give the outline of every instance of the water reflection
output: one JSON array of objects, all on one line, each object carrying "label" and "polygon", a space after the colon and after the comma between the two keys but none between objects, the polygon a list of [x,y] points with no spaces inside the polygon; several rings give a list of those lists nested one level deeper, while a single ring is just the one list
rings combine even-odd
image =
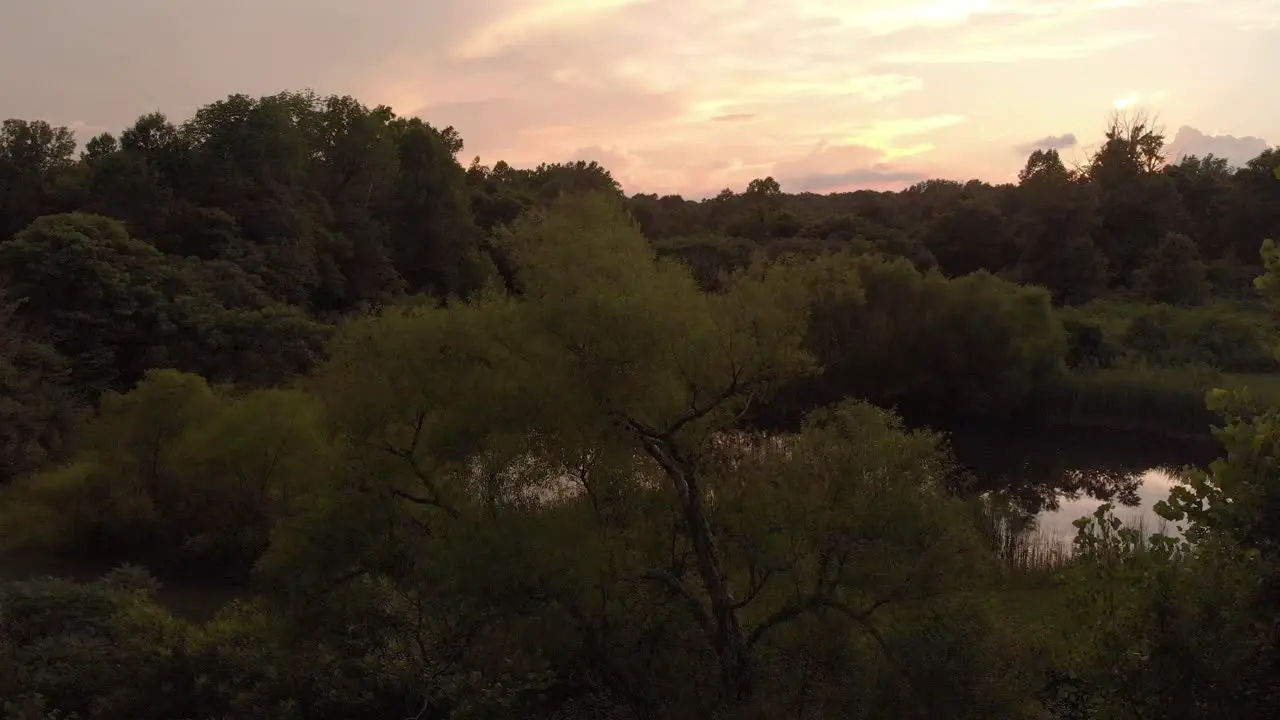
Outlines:
[{"label": "water reflection", "polygon": [[970,426],[949,431],[953,451],[966,471],[956,481],[967,491],[987,494],[1012,506],[1028,517],[1037,517],[1040,532],[1069,540],[1076,532],[1071,523],[1081,516],[1090,514],[1102,503],[1111,502],[1117,506],[1116,515],[1124,520],[1142,521],[1154,532],[1159,521],[1152,510],[1155,503],[1166,498],[1178,474],[1188,466],[1203,467],[1217,455],[1217,447],[1210,441],[1175,440],[1143,433],[1070,429],[1041,429]]},{"label": "water reflection", "polygon": [[[1125,481],[1134,485],[1132,492],[1126,492],[1124,496],[1107,499],[1084,493],[1069,497],[1062,497],[1053,509],[1043,509],[1037,515],[1037,530],[1060,540],[1070,541],[1077,533],[1072,523],[1080,517],[1091,514],[1104,502],[1115,502],[1115,515],[1128,524],[1141,524],[1149,533],[1158,530],[1164,522],[1154,511],[1155,503],[1168,498],[1169,492],[1176,482],[1177,474],[1167,470],[1152,469],[1145,472],[1134,474]],[[1173,532],[1174,528],[1167,528],[1165,532]]]}]

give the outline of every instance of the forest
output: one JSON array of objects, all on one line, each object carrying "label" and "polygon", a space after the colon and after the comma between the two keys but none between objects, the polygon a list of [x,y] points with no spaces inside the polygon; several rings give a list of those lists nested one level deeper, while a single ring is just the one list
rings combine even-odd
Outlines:
[{"label": "forest", "polygon": [[[1280,698],[1280,250],[1280,153],[1271,148],[1239,168],[1216,156],[1168,158],[1162,129],[1143,113],[1116,114],[1085,164],[1069,168],[1055,150],[1035,150],[1013,184],[929,180],[899,192],[785,193],[770,176],[703,200],[626,193],[605,167],[581,160],[522,168],[469,162],[460,133],[349,98],[304,91],[217,100],[178,124],[157,111],[81,145],[72,130],[37,120],[6,120],[0,128],[0,720],[656,719],[987,718],[1138,720],[1267,717]],[[978,423],[998,428],[1062,427],[1213,444],[1214,461],[1181,469],[1154,528],[1121,520],[1111,502],[1075,522],[1075,541],[1062,548],[1035,536],[1034,485],[987,488],[958,460],[951,432]]]}]

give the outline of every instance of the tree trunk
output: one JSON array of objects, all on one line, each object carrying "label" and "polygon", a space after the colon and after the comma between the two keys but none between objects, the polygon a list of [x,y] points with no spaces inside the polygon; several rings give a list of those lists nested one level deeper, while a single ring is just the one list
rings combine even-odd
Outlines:
[{"label": "tree trunk", "polygon": [[698,573],[708,597],[711,623],[708,639],[717,657],[723,689],[730,704],[744,700],[751,690],[751,673],[746,651],[746,639],[737,615],[732,587],[724,573],[719,552],[703,504],[703,498],[691,463],[681,457],[670,441],[657,442],[651,439],[644,443],[646,449],[664,470],[679,497],[685,528],[691,540]]}]

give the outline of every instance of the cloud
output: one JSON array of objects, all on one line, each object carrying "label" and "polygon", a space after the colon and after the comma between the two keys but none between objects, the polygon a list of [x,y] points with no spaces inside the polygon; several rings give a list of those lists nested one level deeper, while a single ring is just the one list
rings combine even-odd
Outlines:
[{"label": "cloud", "polygon": [[[1168,68],[1179,64],[1179,121],[1280,136],[1280,121],[1252,96],[1280,57],[1264,32],[1239,34],[1279,16],[1277,0],[618,0],[379,0],[361,7],[346,0],[228,0],[215,4],[177,4],[163,0],[45,0],[0,4],[0,66],[30,68],[0,78],[6,113],[117,129],[156,108],[181,121],[198,106],[234,92],[261,94],[295,87],[347,94],[460,130],[469,155],[526,165],[585,152],[611,152],[628,164],[616,172],[629,191],[698,193],[744,183],[806,157],[816,163],[787,170],[797,188],[841,182],[909,182],[914,172],[942,168],[959,175],[1004,178],[1009,144],[1029,127],[1080,127],[1099,120],[1116,96],[1166,83]],[[823,139],[834,147],[868,147],[866,158],[831,149],[821,162],[808,157]],[[1223,89],[1224,76],[1237,81],[1241,90]]]},{"label": "cloud", "polygon": [[496,13],[461,39],[453,48],[453,56],[463,60],[473,60],[493,56],[526,38],[550,31],[562,31],[568,28],[589,27],[597,17],[645,1],[641,0],[543,0],[504,6],[505,13]]},{"label": "cloud", "polygon": [[1015,151],[1020,155],[1028,155],[1037,150],[1060,150],[1072,148],[1078,145],[1078,139],[1074,133],[1065,133],[1060,135],[1044,137],[1034,141],[1016,146]]},{"label": "cloud", "polygon": [[887,161],[886,152],[871,146],[852,144],[832,144],[822,141],[805,155],[775,164],[771,173],[784,190],[791,192],[818,192],[869,187],[884,188],[908,185],[926,179],[926,173],[901,167]]},{"label": "cloud", "polygon": [[890,63],[911,64],[951,63],[958,64],[1002,64],[1038,61],[1053,61],[1072,60],[1127,46],[1151,38],[1151,33],[1132,31],[1104,34],[1085,39],[1044,43],[1031,42],[1019,43],[1006,43],[990,41],[963,42],[946,51],[928,50],[904,51],[892,54],[885,59]]},{"label": "cloud", "polygon": [[1240,23],[1240,29],[1247,31],[1268,31],[1280,28],[1280,1],[1274,0],[1236,0],[1226,9],[1230,16]]},{"label": "cloud", "polygon": [[1189,126],[1181,126],[1168,146],[1167,156],[1174,162],[1183,157],[1192,155],[1202,157],[1211,154],[1218,157],[1227,159],[1233,165],[1242,166],[1259,155],[1269,147],[1268,143],[1261,138],[1251,136],[1239,137],[1227,134],[1219,135],[1209,135]]},{"label": "cloud", "polygon": [[854,169],[835,173],[817,173],[805,176],[780,180],[781,187],[788,192],[828,192],[849,191],[857,189],[876,189],[881,190],[894,189],[924,181],[930,177],[928,173],[899,168],[889,164],[879,164],[871,167]]},{"label": "cloud", "polygon": [[608,170],[614,179],[625,188],[634,187],[633,175],[636,170],[643,168],[644,160],[622,148],[598,146],[591,146],[578,149],[568,154],[566,158],[568,162],[584,161],[589,162],[593,161]]},{"label": "cloud", "polygon": [[[650,127],[678,116],[685,103],[678,94],[653,92],[633,87],[620,86],[615,88],[598,90],[590,94],[592,102],[582,103],[578,94],[571,88],[546,87],[542,95],[534,97],[511,96],[469,101],[433,104],[418,108],[409,114],[422,116],[438,126],[452,125],[460,130],[469,152],[518,152],[519,148],[539,144],[543,146],[578,147],[587,139],[593,144],[621,131]],[[576,111],[568,115],[562,111],[567,105]]]},{"label": "cloud", "polygon": [[1131,92],[1127,95],[1113,100],[1113,108],[1116,110],[1124,110],[1135,106],[1141,101],[1141,95],[1136,92]]}]

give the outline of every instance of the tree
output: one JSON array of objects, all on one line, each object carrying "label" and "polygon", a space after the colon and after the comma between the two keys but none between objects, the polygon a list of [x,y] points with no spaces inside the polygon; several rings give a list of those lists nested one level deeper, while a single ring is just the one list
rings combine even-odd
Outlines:
[{"label": "tree", "polygon": [[1019,175],[1020,181],[1015,198],[1018,204],[1012,230],[1022,248],[1018,263],[1022,277],[1050,289],[1057,303],[1078,304],[1094,299],[1107,289],[1108,260],[1092,239],[1096,223],[1096,199],[1087,186],[1071,176],[1055,150],[1036,151],[1029,157],[1026,165]]},{"label": "tree", "polygon": [[[786,672],[771,659],[778,653],[796,659],[807,639],[834,632],[850,636],[850,647],[874,656],[888,651],[872,616],[888,603],[927,603],[915,594],[921,576],[963,578],[943,567],[974,567],[958,506],[936,493],[944,465],[932,436],[907,433],[885,414],[857,405],[816,416],[798,437],[776,441],[734,434],[741,415],[776,387],[812,366],[802,343],[811,288],[788,263],[734,275],[720,294],[702,294],[681,264],[657,259],[615,198],[575,195],[519,221],[498,239],[514,266],[518,296],[489,294],[465,305],[398,307],[347,325],[316,383],[349,456],[328,500],[281,534],[264,564],[280,580],[321,589],[352,575],[385,578],[410,602],[427,602],[440,610],[420,630],[483,666],[483,656],[457,632],[522,632],[520,617],[535,614],[550,652],[579,637],[603,684],[643,708],[677,699],[691,707],[733,707],[788,694]],[[884,527],[901,527],[900,544],[879,546],[897,562],[874,562],[860,547]],[[654,634],[673,636],[672,646],[646,662],[642,643]],[[854,697],[826,697],[830,707],[854,707]],[[718,693],[695,692],[694,677],[712,682]],[[472,571],[458,574],[463,557]]]},{"label": "tree", "polygon": [[264,389],[232,398],[212,388],[202,377],[170,370],[152,371],[130,392],[105,394],[98,414],[85,426],[79,451],[66,466],[48,469],[10,486],[0,508],[5,515],[4,550],[53,552],[75,557],[143,562],[169,576],[219,578],[232,583],[243,581],[267,545],[274,524],[306,504],[330,471],[334,448],[324,433],[323,414],[316,398],[297,390]]},{"label": "tree", "polygon": [[1031,153],[1023,169],[1019,171],[1018,178],[1020,186],[1039,178],[1048,179],[1064,182],[1070,179],[1069,173],[1062,161],[1056,149],[1041,150],[1037,149]]},{"label": "tree", "polygon": [[1148,297],[1158,302],[1179,305],[1198,305],[1205,301],[1211,289],[1207,276],[1207,268],[1200,259],[1196,243],[1190,238],[1181,234],[1171,233],[1163,238],[1160,244],[1151,251],[1144,266],[1139,270],[1136,279],[1137,289]]},{"label": "tree", "polygon": [[69,385],[69,363],[50,346],[30,336],[16,318],[14,305],[0,296],[0,486],[65,456],[78,413]]},{"label": "tree", "polygon": [[1232,184],[1231,211],[1226,223],[1228,236],[1232,239],[1236,255],[1243,260],[1250,261],[1257,257],[1257,248],[1264,239],[1280,237],[1280,192],[1276,192],[1280,179],[1276,176],[1280,167],[1280,151],[1271,147],[1236,171]]},{"label": "tree", "polygon": [[47,122],[9,119],[0,124],[0,240],[6,239],[47,210],[56,174],[68,169],[72,162],[76,144],[73,132],[65,127],[51,125]]},{"label": "tree", "polygon": [[1016,260],[1018,248],[999,209],[989,202],[968,200],[935,217],[924,228],[920,241],[934,256],[943,272],[952,276],[964,275],[985,269],[997,269],[1011,266]]},{"label": "tree", "polygon": [[318,354],[326,331],[296,309],[276,306],[235,265],[200,264],[166,256],[152,246],[129,236],[122,223],[102,216],[77,213],[42,217],[0,247],[0,270],[22,319],[48,338],[53,346],[70,360],[72,386],[91,400],[107,389],[125,389],[141,378],[147,369],[158,367],[203,370],[215,378],[255,381],[278,381],[308,367]]},{"label": "tree", "polygon": [[1163,172],[1173,178],[1176,188],[1189,217],[1190,234],[1204,250],[1205,259],[1222,257],[1232,249],[1226,226],[1230,211],[1233,171],[1225,158],[1218,158],[1211,154],[1202,158],[1194,156],[1185,156],[1178,163],[1165,166]]},{"label": "tree", "polygon": [[1087,179],[1096,190],[1098,201],[1098,225],[1091,237],[1107,259],[1113,284],[1132,288],[1137,280],[1135,275],[1148,255],[1169,232],[1182,232],[1188,221],[1175,185],[1169,176],[1158,172],[1165,164],[1163,130],[1144,112],[1138,111],[1129,115],[1115,113],[1110,120],[1104,144],[1089,161]]},{"label": "tree", "polygon": [[815,298],[809,314],[806,345],[823,367],[820,375],[795,381],[779,396],[776,410],[792,421],[810,408],[826,406],[852,396],[928,417],[931,422],[957,416],[1005,418],[1021,409],[1053,379],[1063,356],[1060,325],[1051,311],[1048,294],[1039,288],[1024,288],[982,272],[951,280],[934,271],[923,273],[904,260],[844,253],[821,258],[807,265],[797,281],[808,284]]},{"label": "tree", "polygon": [[779,183],[770,176],[765,178],[751,180],[742,196],[750,210],[753,218],[753,226],[745,235],[757,240],[763,240],[770,237],[773,224],[780,210],[781,191]]},{"label": "tree", "polygon": [[446,137],[417,118],[410,120],[400,119],[391,125],[399,159],[400,173],[389,199],[389,244],[398,270],[410,291],[431,293],[442,297],[470,294],[484,281],[478,254],[480,234],[471,217],[465,185],[465,172],[454,159]]},{"label": "tree", "polygon": [[1155,173],[1165,166],[1165,129],[1157,123],[1156,119],[1144,110],[1139,109],[1132,112],[1115,111],[1108,120],[1104,144],[1089,161],[1089,176],[1104,185],[1113,186],[1138,175]]}]

